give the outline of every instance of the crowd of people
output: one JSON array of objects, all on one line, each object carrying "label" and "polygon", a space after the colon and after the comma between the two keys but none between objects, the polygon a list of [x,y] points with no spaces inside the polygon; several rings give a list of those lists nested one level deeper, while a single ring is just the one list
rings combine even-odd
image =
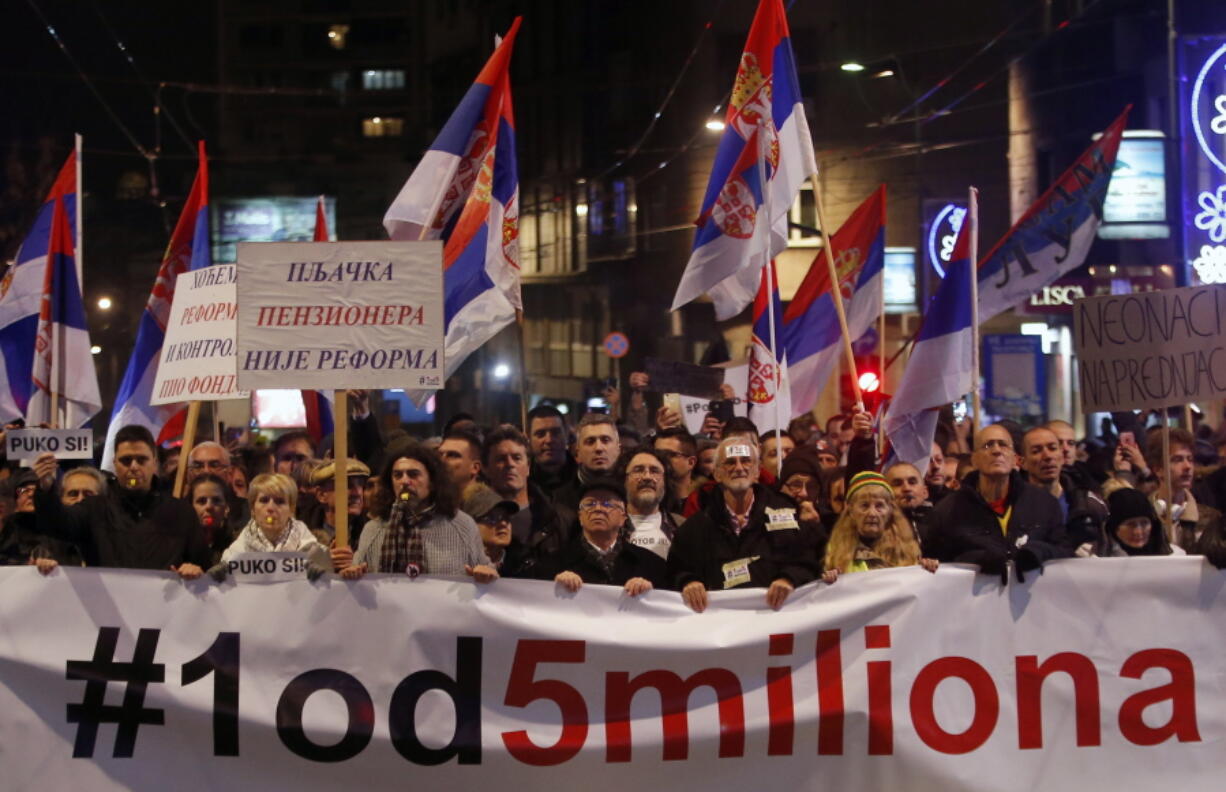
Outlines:
[{"label": "crowd of people", "polygon": [[[331,573],[353,581],[369,573],[462,576],[482,585],[502,577],[552,580],[571,593],[586,585],[616,585],[633,597],[656,588],[677,591],[694,612],[706,609],[710,592],[755,587],[776,610],[796,588],[818,580],[831,585],[847,574],[911,565],[935,572],[940,563],[970,564],[986,575],[1023,581],[1052,559],[1195,554],[1226,567],[1226,431],[1170,429],[1166,442],[1156,416],[1118,414],[1094,437],[1078,440],[1071,424],[1057,419],[1025,428],[1006,420],[974,430],[945,410],[924,469],[888,458],[867,412],[833,416],[822,426],[807,416],[793,420],[785,433],[761,433],[747,418],[706,419],[699,435],[689,434],[676,413],[663,406],[643,432],[641,391],[646,378],[637,374],[631,409],[639,409],[639,427],[593,411],[571,425],[560,410],[545,403],[528,412],[526,426],[483,426],[467,413],[452,417],[441,436],[416,440],[400,430],[384,438],[361,394],[356,394],[345,493],[339,497],[330,446],[299,430],[282,434],[269,444],[228,448],[213,441],[199,443],[183,458],[158,447],[148,429],[128,425],[114,436],[114,473],[86,466],[66,468],[46,453],[27,468],[4,466],[0,555],[4,564],[34,564],[49,575],[61,564],[174,571],[186,580],[209,575],[224,581],[233,560],[245,552],[302,551],[312,578]],[[172,482],[177,465],[185,465],[183,497],[173,497]],[[338,542],[336,509],[346,509],[349,535]]]}]

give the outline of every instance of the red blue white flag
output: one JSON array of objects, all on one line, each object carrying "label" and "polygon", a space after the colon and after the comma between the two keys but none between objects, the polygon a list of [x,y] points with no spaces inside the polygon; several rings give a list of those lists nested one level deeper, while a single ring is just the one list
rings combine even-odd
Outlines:
[{"label": "red blue white flag", "polygon": [[[778,288],[776,267],[773,261],[762,270],[760,287],[754,303],[754,323],[747,375],[748,416],[760,432],[785,431],[792,416],[792,404],[788,387],[788,362],[781,343],[783,314]],[[774,342],[772,343],[772,321],[774,325]]]},{"label": "red blue white flag", "polygon": [[183,406],[179,404],[151,406],[150,399],[178,275],[186,271],[199,269],[211,264],[208,211],[208,172],[204,141],[198,142],[198,170],[188,198],[173,232],[139,323],[135,346],[116,396],[103,455],[103,467],[109,469],[113,459],[115,433],[125,425],[138,424],[149,428],[159,443],[181,432]]},{"label": "red blue white flag", "polygon": [[[700,215],[690,258],[677,289],[672,311],[706,293],[713,299],[718,320],[731,318],[748,306],[756,294],[763,265],[787,246],[787,215],[801,185],[817,168],[802,100],[782,0],[760,0],[741,59],[725,118],[725,129],[715,157]],[[749,176],[764,167],[768,194]],[[761,146],[751,138],[759,128],[768,138]],[[770,232],[769,252],[759,234]],[[746,166],[746,159],[757,161],[752,170]]]}]

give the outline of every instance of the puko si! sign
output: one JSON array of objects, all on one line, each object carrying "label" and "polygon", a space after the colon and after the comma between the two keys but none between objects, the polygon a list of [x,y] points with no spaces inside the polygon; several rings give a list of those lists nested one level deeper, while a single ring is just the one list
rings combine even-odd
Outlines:
[{"label": "puko si! sign", "polygon": [[1183,187],[1183,227],[1185,257],[1196,280],[1201,283],[1226,283],[1226,37],[1188,37],[1181,40],[1181,107]]},{"label": "puko si! sign", "polygon": [[238,244],[238,383],[243,389],[272,388],[323,389],[354,388],[440,389],[444,374],[444,310],[441,242],[244,243]]}]

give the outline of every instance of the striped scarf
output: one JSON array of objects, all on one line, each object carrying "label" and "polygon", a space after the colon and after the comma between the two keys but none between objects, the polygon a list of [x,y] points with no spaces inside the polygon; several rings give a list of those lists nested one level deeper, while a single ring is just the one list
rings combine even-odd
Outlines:
[{"label": "striped scarf", "polygon": [[415,515],[403,500],[397,500],[392,507],[380,555],[379,573],[406,573],[413,577],[427,572],[421,526],[432,517],[433,505]]}]

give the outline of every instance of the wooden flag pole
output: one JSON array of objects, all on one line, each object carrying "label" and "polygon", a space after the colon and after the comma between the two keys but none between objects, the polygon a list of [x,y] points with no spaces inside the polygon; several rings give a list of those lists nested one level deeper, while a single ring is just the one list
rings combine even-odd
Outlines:
[{"label": "wooden flag pole", "polygon": [[982,427],[982,419],[980,389],[980,364],[977,273],[979,220],[978,213],[978,189],[972,186],[968,192],[969,204],[968,222],[971,224],[969,237],[971,313],[971,388],[974,416],[972,425],[974,434],[978,435]]},{"label": "wooden flag pole", "polygon": [[864,412],[864,402],[858,379],[852,342],[845,312],[838,274],[833,255],[831,240],[833,233],[826,221],[820,191],[817,172],[815,171],[810,176],[812,183],[818,222],[823,234],[823,247],[829,271],[832,295],[842,334],[845,355],[850,374],[852,388],[858,412]]},{"label": "wooden flag pole", "polygon": [[884,402],[886,375],[886,356],[885,351],[886,335],[884,275],[883,272],[880,290],[880,297],[878,327],[879,373],[878,392],[879,396],[878,403],[879,425],[880,429],[875,434],[875,443],[878,459],[880,459],[884,450],[884,436],[883,425],[880,421],[881,406]]},{"label": "wooden flag pole", "polygon": [[202,403],[198,400],[194,400],[189,403],[187,416],[184,428],[183,441],[180,451],[179,462],[176,473],[174,489],[175,498],[183,497],[188,459],[194,445],[196,428]]},{"label": "wooden flag pole", "polygon": [[334,431],[333,456],[334,462],[334,522],[336,547],[346,547],[349,543],[348,508],[347,502],[348,478],[347,468],[348,454],[348,410],[347,391],[343,389],[334,391],[334,407],[333,411]]}]

